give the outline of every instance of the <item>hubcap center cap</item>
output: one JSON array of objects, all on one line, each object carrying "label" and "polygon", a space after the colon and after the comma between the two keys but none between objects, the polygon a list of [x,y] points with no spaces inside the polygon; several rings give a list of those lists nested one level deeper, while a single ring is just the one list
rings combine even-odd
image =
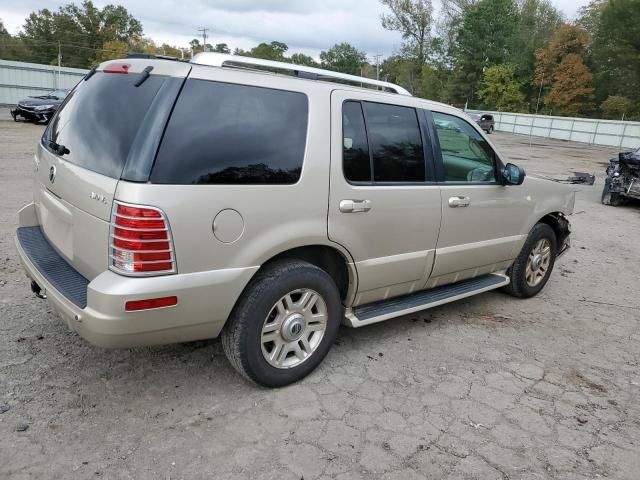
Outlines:
[{"label": "hubcap center cap", "polygon": [[281,330],[281,334],[283,339],[288,342],[292,342],[297,340],[301,337],[304,332],[306,328],[306,324],[305,319],[303,315],[299,313],[294,313],[285,319],[282,325]]},{"label": "hubcap center cap", "polygon": [[542,256],[540,255],[536,255],[532,260],[532,269],[535,271],[539,270],[542,264]]}]

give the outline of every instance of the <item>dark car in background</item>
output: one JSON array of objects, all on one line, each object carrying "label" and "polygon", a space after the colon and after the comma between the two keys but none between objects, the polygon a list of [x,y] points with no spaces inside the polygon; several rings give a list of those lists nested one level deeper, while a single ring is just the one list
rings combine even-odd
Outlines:
[{"label": "dark car in background", "polygon": [[43,95],[37,96],[31,96],[19,101],[16,107],[9,111],[16,122],[21,118],[28,121],[39,122],[48,122],[55,113],[70,91],[69,89],[54,90]]},{"label": "dark car in background", "polygon": [[485,132],[489,134],[493,133],[495,126],[495,122],[493,116],[489,114],[474,113],[470,113],[471,118],[476,121],[476,122]]}]

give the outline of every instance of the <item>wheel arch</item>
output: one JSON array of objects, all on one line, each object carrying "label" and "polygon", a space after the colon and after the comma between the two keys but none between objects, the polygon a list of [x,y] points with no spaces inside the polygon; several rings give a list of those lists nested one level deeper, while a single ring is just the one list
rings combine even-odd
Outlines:
[{"label": "wheel arch", "polygon": [[274,253],[269,257],[259,262],[260,267],[255,271],[243,289],[242,293],[236,302],[240,299],[258,273],[277,261],[284,259],[295,259],[308,262],[326,271],[335,281],[339,291],[341,299],[344,305],[350,305],[354,300],[357,284],[357,273],[353,259],[347,251],[342,249],[340,245],[331,245],[311,243],[304,245],[292,246]]},{"label": "wheel arch", "polygon": [[555,212],[548,213],[539,219],[536,223],[543,223],[549,225],[553,230],[555,234],[558,248],[562,246],[570,234],[570,224],[566,217],[562,212],[557,211]]}]

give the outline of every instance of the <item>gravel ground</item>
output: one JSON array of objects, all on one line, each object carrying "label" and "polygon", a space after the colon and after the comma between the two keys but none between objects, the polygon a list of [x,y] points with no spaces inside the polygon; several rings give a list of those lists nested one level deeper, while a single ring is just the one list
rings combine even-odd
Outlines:
[{"label": "gravel ground", "polygon": [[545,290],[538,297],[523,301],[493,292],[411,316],[355,330],[342,328],[339,339],[322,366],[300,384],[277,390],[265,390],[246,383],[228,364],[217,341],[115,351],[96,349],[68,330],[45,303],[32,296],[12,245],[18,209],[31,199],[32,154],[43,127],[2,121],[0,125],[0,413],[0,472],[0,478],[104,478],[143,479],[147,478],[336,479],[591,479],[598,477],[637,479],[640,468],[640,346],[638,280],[640,273],[637,245],[640,236],[639,207],[603,207],[599,202],[605,162],[616,150],[534,138],[530,148],[528,138],[498,133],[491,137],[511,159],[530,171],[565,177],[575,170],[598,173],[595,187],[578,187],[572,250],[559,262]]}]

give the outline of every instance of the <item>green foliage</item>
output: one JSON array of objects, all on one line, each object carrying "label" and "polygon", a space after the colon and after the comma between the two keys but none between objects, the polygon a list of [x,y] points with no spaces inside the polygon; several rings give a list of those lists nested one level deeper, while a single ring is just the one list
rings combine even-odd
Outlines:
[{"label": "green foliage", "polygon": [[366,61],[366,54],[348,43],[335,44],[330,50],[320,52],[320,57],[322,68],[349,74],[360,75],[360,70]]},{"label": "green foliage", "polygon": [[226,43],[220,43],[216,44],[213,50],[214,52],[219,53],[227,54],[231,53],[231,51],[229,47]]},{"label": "green foliage", "polygon": [[530,81],[535,71],[535,51],[545,47],[562,22],[562,14],[553,5],[550,0],[522,0],[518,7],[517,22],[511,39],[508,45],[509,51],[508,60],[515,68],[516,79],[523,84],[523,88],[528,97],[534,97],[537,93],[534,88],[530,88]]},{"label": "green foliage", "polygon": [[71,3],[61,7],[56,11],[45,9],[31,13],[25,22],[20,36],[30,51],[28,61],[53,64],[57,62],[58,42],[60,43],[64,65],[88,68],[94,61],[106,42],[118,41],[129,43],[141,37],[143,32],[141,23],[128,13],[124,7],[110,4],[101,9],[96,7],[90,0],[86,0],[79,5]]},{"label": "green foliage", "polygon": [[592,62],[595,70],[596,88],[596,98],[600,101],[614,95],[620,95],[629,97],[640,111],[640,0],[610,0],[603,8],[595,31],[592,49]]},{"label": "green foliage", "polygon": [[521,90],[521,85],[516,79],[515,66],[508,64],[491,66],[485,70],[481,87],[478,91],[478,95],[488,108],[500,111],[518,111],[522,108],[524,101],[524,96]]},{"label": "green foliage", "polygon": [[633,101],[628,97],[617,95],[611,95],[601,105],[601,110],[605,119],[621,119],[623,116],[628,117],[633,115],[634,105]]},{"label": "green foliage", "polygon": [[288,49],[287,45],[281,42],[276,41],[272,41],[270,44],[262,43],[257,46],[253,48],[248,52],[248,56],[269,60],[278,61],[285,61],[285,53]]},{"label": "green foliage", "polygon": [[293,53],[289,59],[290,62],[299,65],[304,65],[312,67],[318,67],[318,63],[311,57],[307,55],[300,53]]},{"label": "green foliage", "polygon": [[425,63],[427,56],[427,51],[431,32],[433,8],[430,0],[381,0],[381,3],[389,9],[390,13],[381,15],[382,26],[386,29],[401,32],[404,43],[402,50],[420,66]]},{"label": "green foliage", "polygon": [[587,5],[580,8],[578,12],[578,17],[575,23],[593,36],[596,34],[601,20],[602,13],[608,2],[608,0],[591,0]]},{"label": "green foliage", "polygon": [[467,8],[462,18],[461,26],[457,36],[457,41],[453,47],[453,57],[456,63],[453,89],[457,100],[462,103],[468,99],[471,103],[475,102],[476,91],[484,70],[488,66],[505,63],[509,53],[507,48],[514,32],[514,27],[517,17],[517,10],[514,0],[481,0],[476,4]]}]

